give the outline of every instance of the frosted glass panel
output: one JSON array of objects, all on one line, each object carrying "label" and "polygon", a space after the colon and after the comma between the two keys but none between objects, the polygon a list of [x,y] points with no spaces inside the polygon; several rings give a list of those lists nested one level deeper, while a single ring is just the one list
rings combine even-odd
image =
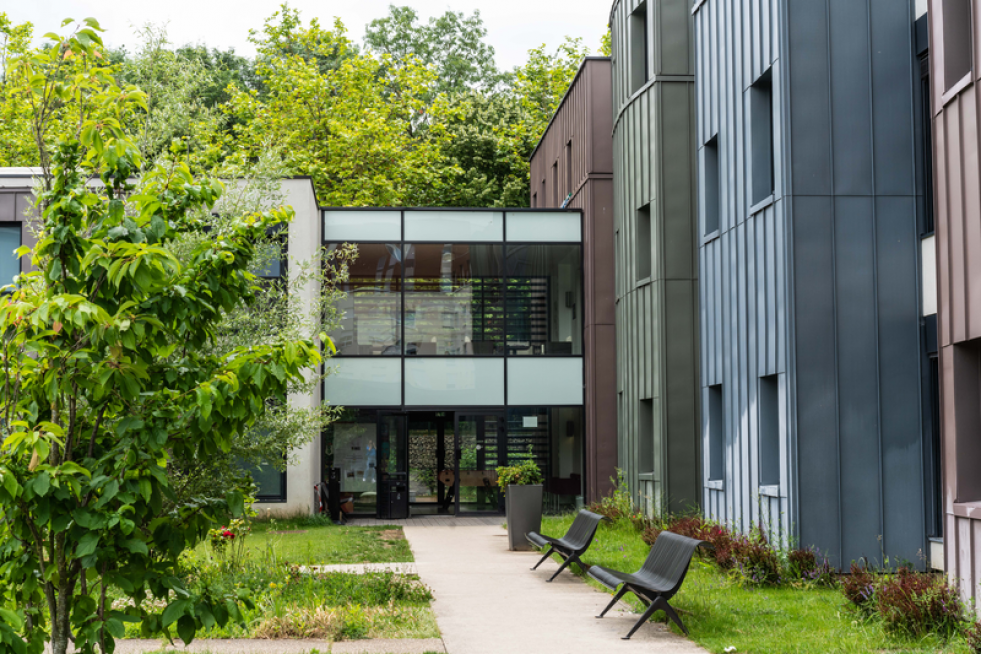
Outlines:
[{"label": "frosted glass panel", "polygon": [[434,241],[442,243],[477,241],[503,241],[504,212],[426,211],[406,211],[405,216],[405,241]]},{"label": "frosted glass panel", "polygon": [[509,405],[579,405],[583,403],[583,360],[579,358],[564,358],[517,357],[508,359],[508,391]]},{"label": "frosted glass panel", "polygon": [[389,211],[324,211],[324,240],[352,242],[357,241],[401,241],[401,211],[395,209]]},{"label": "frosted glass panel", "polygon": [[14,223],[0,226],[0,286],[11,284],[14,277],[20,273],[20,262],[14,251],[21,246],[21,223]]},{"label": "frosted glass panel", "polygon": [[406,405],[427,406],[453,405],[458,406],[499,406],[504,404],[504,359],[456,358],[432,358],[416,359],[406,358],[405,363]]},{"label": "frosted glass panel", "polygon": [[401,404],[401,358],[365,358],[339,358],[328,361],[328,365],[337,369],[324,380],[324,401],[332,405],[355,406],[397,406]]},{"label": "frosted glass panel", "polygon": [[581,214],[577,212],[508,212],[507,217],[507,240],[514,242],[581,242]]}]

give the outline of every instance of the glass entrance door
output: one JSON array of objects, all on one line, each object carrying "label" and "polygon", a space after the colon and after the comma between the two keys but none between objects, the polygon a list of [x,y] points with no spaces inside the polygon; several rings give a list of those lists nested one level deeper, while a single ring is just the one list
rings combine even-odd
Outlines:
[{"label": "glass entrance door", "polygon": [[408,452],[406,432],[406,414],[400,413],[380,412],[378,416],[377,443],[368,443],[366,447],[366,468],[365,475],[372,475],[377,482],[377,516],[381,519],[404,519],[408,517],[409,498],[408,487]]},{"label": "glass entrance door", "polygon": [[507,464],[505,419],[503,412],[456,413],[455,428],[455,497],[456,513],[501,513],[503,509],[503,497],[498,489],[496,467]]},{"label": "glass entrance door", "polygon": [[410,507],[411,515],[451,514],[455,508],[453,489],[454,420],[452,412],[428,412],[409,412],[408,417],[408,456]]}]

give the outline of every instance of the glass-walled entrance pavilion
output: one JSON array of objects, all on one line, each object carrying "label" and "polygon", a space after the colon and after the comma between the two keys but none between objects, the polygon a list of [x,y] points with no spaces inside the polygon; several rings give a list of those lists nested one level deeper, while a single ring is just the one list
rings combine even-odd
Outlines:
[{"label": "glass-walled entrance pavilion", "polygon": [[339,328],[332,335],[339,352],[329,363],[334,372],[324,381],[324,401],[346,409],[322,439],[324,478],[333,470],[339,477],[343,509],[354,514],[399,518],[406,509],[410,515],[500,513],[504,502],[497,486],[496,467],[533,458],[543,470],[546,498],[551,507],[572,506],[582,494],[583,456],[583,290],[582,217],[580,211],[379,209],[332,209],[324,211],[324,244],[328,250],[346,243],[357,244],[359,256],[350,268]]}]

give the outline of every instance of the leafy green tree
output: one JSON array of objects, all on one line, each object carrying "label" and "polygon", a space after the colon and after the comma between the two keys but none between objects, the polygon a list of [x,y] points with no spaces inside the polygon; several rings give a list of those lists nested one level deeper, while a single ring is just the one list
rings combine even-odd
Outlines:
[{"label": "leafy green tree", "polygon": [[227,109],[239,122],[234,141],[228,144],[230,161],[254,160],[270,146],[282,152],[290,173],[312,176],[322,206],[421,205],[436,203],[444,190],[447,164],[439,148],[446,132],[440,124],[430,128],[423,137],[413,135],[413,120],[426,111],[426,100],[434,82],[434,74],[419,62],[393,67],[387,54],[379,58],[356,51],[341,21],[335,21],[332,29],[323,29],[316,19],[303,26],[296,12],[285,7],[268,21],[261,34],[252,36],[258,50],[256,70],[267,90],[265,96],[256,91],[234,93]]},{"label": "leafy green tree", "polygon": [[30,114],[25,99],[26,87],[16,75],[11,74],[9,67],[10,59],[26,52],[29,47],[32,36],[32,29],[29,23],[14,25],[5,13],[0,12],[0,125],[4,125],[0,133],[0,166],[21,165],[26,158],[33,156],[36,150],[30,129]]},{"label": "leafy green tree", "polygon": [[[183,263],[170,249],[182,235],[202,231],[201,213],[209,213],[223,192],[218,182],[197,183],[185,164],[156,165],[132,183],[142,164],[139,149],[123,130],[124,117],[146,102],[139,90],[119,88],[112,76],[96,70],[91,77],[66,74],[58,62],[101,59],[97,22],[89,20],[68,37],[53,37],[53,46],[18,57],[12,67],[29,82],[38,109],[50,98],[75,98],[78,137],[43,144],[49,176],[39,199],[43,222],[32,258],[39,271],[20,276],[18,288],[0,304],[0,353],[4,386],[0,404],[0,641],[7,652],[39,654],[49,640],[54,654],[66,654],[71,640],[80,652],[111,651],[126,622],[139,622],[145,635],[174,633],[188,643],[199,629],[239,618],[238,595],[208,587],[192,595],[177,576],[178,556],[203,539],[212,523],[243,511],[243,493],[231,488],[223,499],[177,503],[167,470],[172,457],[205,458],[230,450],[232,435],[247,429],[272,401],[284,402],[289,383],[320,362],[319,346],[309,340],[281,339],[255,346],[214,351],[213,340],[224,315],[255,300],[255,277],[249,272],[257,245],[268,230],[293,218],[290,209],[271,209],[236,220],[193,247]],[[130,597],[130,608],[114,610],[109,598]],[[161,612],[147,601],[151,597],[167,601]]]},{"label": "leafy green tree", "polygon": [[486,92],[495,90],[503,78],[494,61],[494,49],[484,41],[487,33],[478,9],[469,17],[462,12],[447,11],[441,16],[430,18],[426,24],[419,24],[418,12],[411,7],[390,5],[388,16],[374,20],[366,27],[365,42],[372,50],[382,55],[388,55],[395,66],[415,65],[418,60],[435,68],[437,79],[432,91],[434,95],[441,93],[452,94],[474,89]]},{"label": "leafy green tree", "polygon": [[601,39],[601,45],[600,43],[599,53],[604,56],[612,56],[612,34],[610,30],[608,30]]}]

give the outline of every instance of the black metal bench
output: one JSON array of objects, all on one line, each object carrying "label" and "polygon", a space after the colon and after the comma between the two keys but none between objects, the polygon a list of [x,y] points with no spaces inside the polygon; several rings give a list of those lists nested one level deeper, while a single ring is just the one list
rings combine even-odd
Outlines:
[{"label": "black metal bench", "polygon": [[597,618],[601,618],[628,592],[633,592],[648,609],[623,639],[629,639],[657,610],[661,610],[688,635],[688,631],[677,614],[668,602],[681,588],[695,549],[700,546],[712,547],[709,543],[693,539],[670,532],[664,531],[659,535],[642,567],[635,574],[628,574],[594,565],[588,571],[589,576],[612,590],[620,589],[609,604]]},{"label": "black metal bench", "polygon": [[538,548],[547,548],[542,558],[531,570],[537,569],[553,552],[559,554],[564,560],[559,568],[548,581],[551,582],[562,570],[575,561],[582,569],[586,567],[579,558],[590,546],[600,521],[604,519],[604,517],[586,510],[581,510],[573,522],[565,536],[557,539],[542,535],[533,531],[526,534],[526,539]]}]

